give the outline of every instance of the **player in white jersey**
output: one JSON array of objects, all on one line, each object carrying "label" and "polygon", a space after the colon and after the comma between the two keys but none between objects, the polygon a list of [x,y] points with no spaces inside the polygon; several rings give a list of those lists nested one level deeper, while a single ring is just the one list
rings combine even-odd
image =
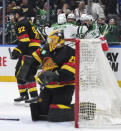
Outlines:
[{"label": "player in white jersey", "polygon": [[66,18],[64,14],[59,14],[58,17],[57,24],[52,25],[49,29],[49,27],[45,27],[44,32],[47,36],[54,30],[63,30],[64,32],[64,38],[75,38],[77,33],[78,26],[75,25],[70,23],[66,23]]},{"label": "player in white jersey", "polygon": [[78,29],[78,37],[82,39],[92,39],[99,38],[101,40],[102,48],[105,52],[106,51],[108,50],[108,45],[106,40],[105,37],[100,34],[99,28],[97,24],[96,23],[95,21],[94,23],[94,18],[90,15],[88,15],[84,14],[83,16],[82,14],[81,20],[83,25],[79,27],[81,28]]},{"label": "player in white jersey", "polygon": [[[67,39],[69,39],[76,38],[77,32],[79,27],[71,23],[67,23],[65,19],[66,17],[65,18],[64,14],[60,14],[59,16],[58,14],[58,19],[57,24],[52,25],[49,29],[49,27],[45,27],[44,31],[43,32],[44,34],[48,36],[53,30],[62,30],[64,34],[64,38]],[[71,47],[73,45],[71,41],[71,43],[67,42],[66,43],[66,44],[70,44]]]},{"label": "player in white jersey", "polygon": [[99,38],[100,37],[100,33],[99,28],[95,22],[94,21],[93,17],[90,15],[88,15],[84,14],[81,18],[82,24],[84,25],[80,26],[80,27],[78,31],[78,33],[81,39],[82,38],[88,39],[93,38]]},{"label": "player in white jersey", "polygon": [[67,19],[67,23],[70,23],[76,25],[75,16],[73,13],[69,13],[71,14],[68,14]]}]

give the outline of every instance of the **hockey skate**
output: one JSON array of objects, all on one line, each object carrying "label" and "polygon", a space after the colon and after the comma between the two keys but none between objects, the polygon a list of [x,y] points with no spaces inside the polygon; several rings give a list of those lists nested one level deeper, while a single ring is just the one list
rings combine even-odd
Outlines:
[{"label": "hockey skate", "polygon": [[18,98],[14,99],[15,106],[16,105],[24,105],[26,100],[30,99],[29,98],[29,96],[25,95],[27,96],[21,96]]},{"label": "hockey skate", "polygon": [[30,103],[28,104],[33,103],[39,102],[38,101],[39,97],[38,96],[36,97],[32,97],[31,99],[25,100],[25,103]]}]

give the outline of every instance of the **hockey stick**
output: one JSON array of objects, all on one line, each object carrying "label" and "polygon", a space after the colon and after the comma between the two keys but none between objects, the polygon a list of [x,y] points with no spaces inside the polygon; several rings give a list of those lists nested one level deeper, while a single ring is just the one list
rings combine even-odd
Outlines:
[{"label": "hockey stick", "polygon": [[8,48],[9,54],[10,54],[10,58],[12,58],[12,53],[11,48]]},{"label": "hockey stick", "polygon": [[6,118],[0,118],[0,120],[6,120],[15,121],[19,121],[21,119],[16,119],[10,118],[12,119]]},{"label": "hockey stick", "polygon": [[43,35],[38,28],[37,30],[44,42],[46,41],[46,40]]}]

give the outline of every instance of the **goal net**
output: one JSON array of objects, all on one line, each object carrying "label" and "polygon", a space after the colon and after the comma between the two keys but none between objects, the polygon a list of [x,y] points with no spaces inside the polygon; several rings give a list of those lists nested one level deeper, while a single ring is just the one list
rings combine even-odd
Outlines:
[{"label": "goal net", "polygon": [[78,40],[79,39],[75,40],[76,44],[76,68],[75,83],[76,83],[75,90],[75,127],[83,126],[88,127],[86,126],[93,127],[108,127],[121,124],[121,90],[118,85],[115,77],[110,66],[108,61],[103,52],[100,39],[84,39]]}]

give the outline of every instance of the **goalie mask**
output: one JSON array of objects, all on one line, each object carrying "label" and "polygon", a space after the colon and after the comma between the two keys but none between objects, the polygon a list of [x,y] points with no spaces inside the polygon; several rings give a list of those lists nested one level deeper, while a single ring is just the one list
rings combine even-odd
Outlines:
[{"label": "goalie mask", "polygon": [[52,32],[51,33],[48,37],[48,41],[50,52],[54,51],[56,48],[61,48],[64,44],[65,40],[64,42],[64,38],[63,31],[55,30]]}]

